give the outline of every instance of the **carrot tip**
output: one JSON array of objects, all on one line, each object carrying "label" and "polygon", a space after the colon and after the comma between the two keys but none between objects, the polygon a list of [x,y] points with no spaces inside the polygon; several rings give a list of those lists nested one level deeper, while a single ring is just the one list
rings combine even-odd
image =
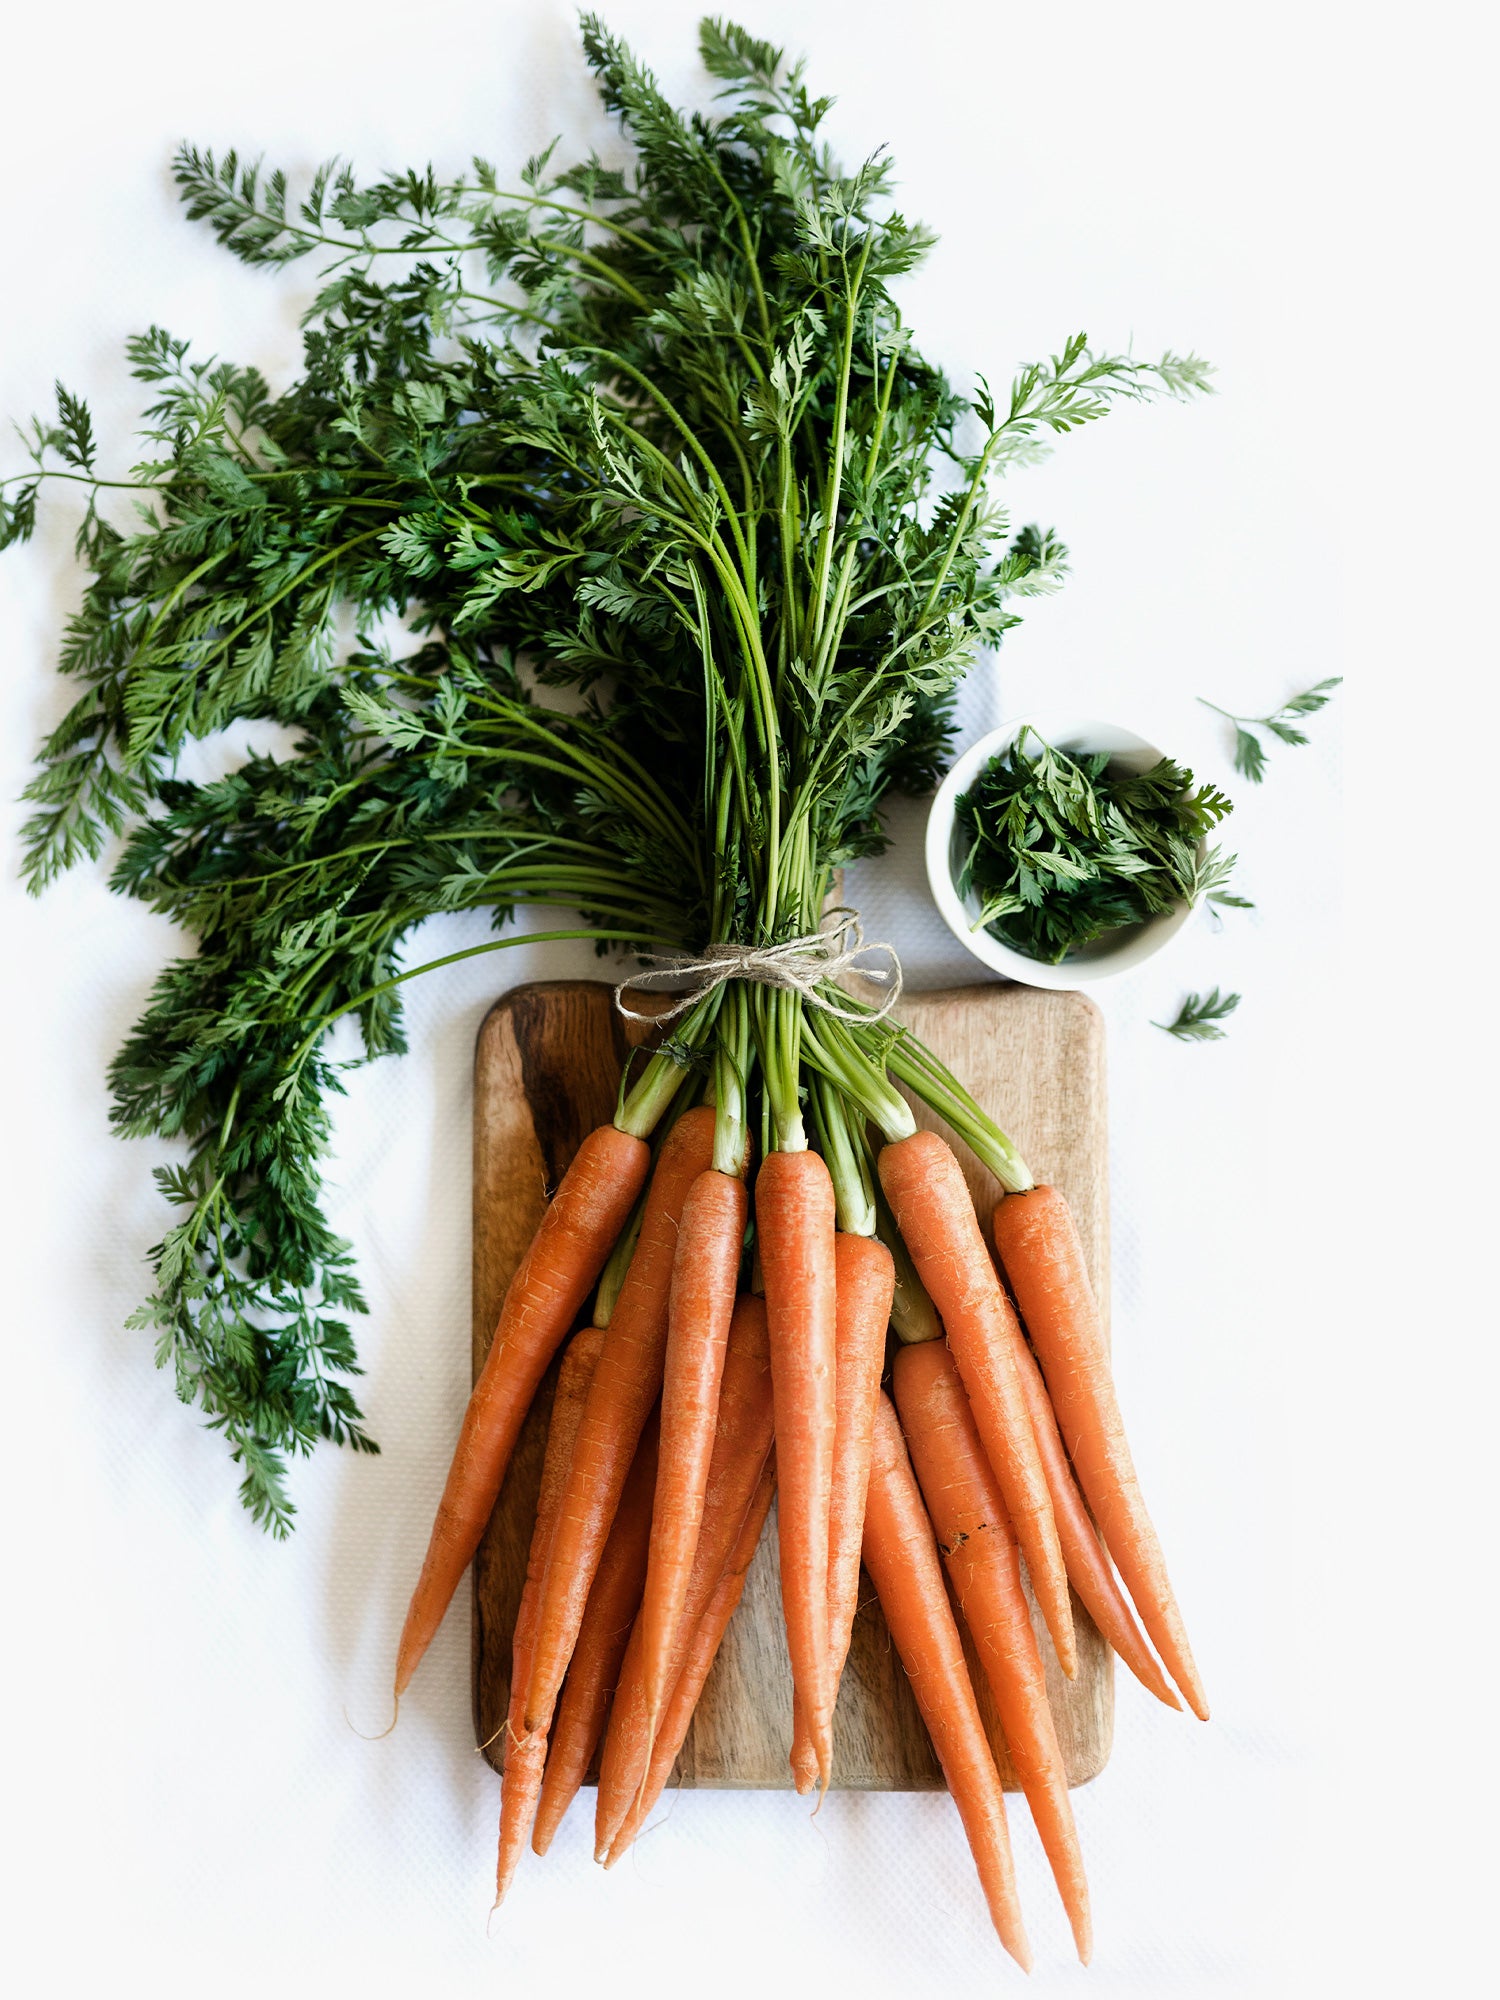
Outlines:
[{"label": "carrot tip", "polygon": [[343,1709],[344,1720],[353,1733],[362,1740],[368,1742],[378,1742],[390,1735],[396,1726],[399,1716],[399,1690],[393,1699],[393,1712],[391,1722],[381,1731],[369,1734],[358,1729],[353,1723],[346,1705]]}]

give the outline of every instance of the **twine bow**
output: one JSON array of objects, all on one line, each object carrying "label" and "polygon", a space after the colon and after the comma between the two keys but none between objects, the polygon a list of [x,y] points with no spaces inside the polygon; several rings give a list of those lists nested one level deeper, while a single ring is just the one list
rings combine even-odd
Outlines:
[{"label": "twine bow", "polygon": [[[615,989],[615,1005],[625,1018],[637,1021],[668,1021],[691,1009],[708,993],[732,979],[798,993],[808,1005],[838,1019],[855,1023],[884,1018],[900,999],[903,975],[895,949],[886,942],[866,944],[858,913],[849,907],[827,910],[820,930],[764,947],[721,941],[699,957],[677,953],[640,955],[648,970],[620,982]],[[873,1012],[842,1007],[825,989],[849,969],[890,989]],[[647,990],[684,978],[695,982],[691,990],[663,1013],[647,1015],[628,1007],[623,996],[629,986]],[[884,953],[889,962],[887,967],[858,968],[856,961],[866,953]]]}]

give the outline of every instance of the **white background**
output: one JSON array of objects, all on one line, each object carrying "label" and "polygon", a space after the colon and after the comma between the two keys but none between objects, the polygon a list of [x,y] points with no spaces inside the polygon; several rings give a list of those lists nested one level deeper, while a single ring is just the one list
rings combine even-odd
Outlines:
[{"label": "white background", "polygon": [[[1109,988],[1116,1344],[1122,1398],[1216,1710],[1206,1729],[1171,1716],[1123,1681],[1114,1758],[1076,1803],[1096,1897],[1097,1963],[1079,1971],[1023,1809],[1012,1816],[1041,1994],[1198,1996],[1490,1991],[1475,1923],[1489,1878],[1493,1558],[1475,1533],[1493,1453],[1494,1317],[1474,1250],[1493,1239],[1482,944],[1493,931],[1491,545],[1483,504],[1494,453],[1484,264],[1493,254],[1480,11],[1262,3],[1229,8],[745,0],[747,26],[807,51],[846,159],[890,142],[905,204],[943,237],[906,297],[919,340],[959,376],[1007,374],[1081,325],[1100,343],[1197,348],[1219,368],[1214,400],[1120,412],[1014,482],[1015,515],[1059,528],[1075,574],[974,678],[964,738],[1027,706],[1114,715],[1231,787],[1251,916],[1193,925],[1170,957]],[[946,1799],[832,1796],[815,1824],[792,1796],[684,1794],[627,1865],[602,1877],[579,1816],[486,1935],[498,1782],[471,1747],[466,1601],[456,1605],[391,1736],[377,1743],[396,1634],[467,1385],[469,1052],[486,1004],[511,980],[596,969],[567,946],[472,962],[410,990],[411,1056],[355,1078],[330,1166],[334,1221],[355,1239],[371,1297],[362,1399],[384,1456],[322,1455],[296,1473],[299,1533],[276,1547],[239,1512],[228,1462],[124,1328],[162,1217],[148,1174],[161,1149],[109,1136],[102,1071],[175,940],[86,868],[32,904],[15,883],[16,793],[66,693],[50,670],[59,622],[75,599],[70,503],[53,499],[38,541],[0,561],[5,1293],[4,1428],[4,1961],[28,1992],[556,1994],[980,1994],[1020,1980],[994,1942]],[[12,11],[0,84],[0,412],[43,406],[55,374],[85,392],[121,466],[135,406],[120,343],[153,320],[288,380],[312,272],[248,273],[178,215],[166,168],[179,137],[266,152],[295,171],[339,150],[363,168],[521,159],[553,134],[608,144],[559,0],[269,0],[234,15],[177,0],[127,10],[88,4]],[[972,968],[931,916],[920,880],[920,809],[898,810],[894,853],[850,882],[874,935],[897,939],[915,984],[960,981]],[[1335,671],[1351,678],[1305,750],[1276,750],[1263,789],[1231,781],[1224,729],[1193,696],[1256,711]],[[703,101],[684,0],[617,0],[606,12],[682,100]],[[1182,1048],[1149,1024],[1215,982],[1246,996],[1225,1043]],[[424,956],[472,940],[455,921]]]}]

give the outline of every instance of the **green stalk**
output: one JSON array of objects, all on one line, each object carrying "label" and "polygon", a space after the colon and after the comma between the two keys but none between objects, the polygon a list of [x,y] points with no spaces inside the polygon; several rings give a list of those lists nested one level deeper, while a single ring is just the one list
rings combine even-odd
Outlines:
[{"label": "green stalk", "polygon": [[862,248],[858,267],[848,299],[848,315],[838,383],[830,456],[831,470],[823,509],[824,519],[814,580],[812,650],[816,651],[824,623],[829,572],[842,480],[842,465],[855,330],[858,314],[858,303],[872,239],[867,234]]},{"label": "green stalk", "polygon": [[837,1087],[852,1104],[880,1129],[889,1144],[911,1136],[917,1128],[910,1108],[892,1086],[883,1071],[848,1031],[847,1025],[826,1012],[820,1012],[816,1029],[809,1020],[803,1022],[802,1050],[809,1064]]},{"label": "green stalk", "polygon": [[776,1150],[791,1152],[807,1151],[807,1138],[801,1110],[799,1082],[802,1044],[806,1031],[800,994],[761,986],[756,990],[760,1020],[759,1047]]},{"label": "green stalk", "polygon": [[936,1309],[920,1278],[891,1212],[878,1190],[876,1196],[877,1234],[891,1252],[895,1269],[895,1284],[890,1323],[904,1344],[917,1344],[943,1336],[944,1330]]},{"label": "green stalk", "polygon": [[746,1104],[750,1037],[748,997],[743,982],[731,982],[722,1008],[712,1065],[713,1096],[715,1111],[713,1166],[717,1172],[735,1177],[743,1173],[747,1159],[748,1135]]},{"label": "green stalk", "polygon": [[[608,1327],[638,1241],[649,1191],[648,1179],[614,1248],[598,1283],[592,1324],[601,1330]],[[662,1146],[676,1122],[692,1105],[694,1097],[694,1078],[689,1074],[652,1133],[653,1160],[659,1158]]]},{"label": "green stalk", "polygon": [[646,1191],[643,1190],[620,1237],[617,1241],[598,1282],[592,1325],[607,1330],[639,1238],[646,1201]]},{"label": "green stalk", "polygon": [[931,1109],[937,1113],[970,1147],[1009,1193],[1027,1192],[1036,1182],[1015,1146],[938,1059],[905,1031],[900,1031],[883,1051],[886,1067]]},{"label": "green stalk", "polygon": [[636,1137],[648,1137],[670,1104],[682,1082],[683,1052],[695,1052],[706,1038],[722,1005],[725,988],[719,985],[706,994],[686,1016],[682,1025],[664,1046],[651,1056],[638,1083],[626,1094],[627,1069],[621,1080],[621,1098],[614,1121],[619,1130]]},{"label": "green stalk", "polygon": [[866,1148],[855,1131],[849,1106],[838,1089],[820,1077],[809,1090],[809,1103],[819,1144],[834,1187],[838,1229],[847,1233],[869,1237],[876,1234],[875,1192]]}]

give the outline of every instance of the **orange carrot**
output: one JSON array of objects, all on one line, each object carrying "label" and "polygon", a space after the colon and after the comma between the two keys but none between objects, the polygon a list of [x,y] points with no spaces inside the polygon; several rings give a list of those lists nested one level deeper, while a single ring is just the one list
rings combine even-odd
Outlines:
[{"label": "orange carrot", "polygon": [[[858,1600],[862,1534],[876,1408],[895,1284],[895,1270],[891,1252],[876,1238],[840,1231],[835,1238],[836,1286],[836,1429],[830,1515],[829,1582],[829,1640],[834,1702],[848,1651]],[[798,1793],[807,1793],[817,1778],[816,1756],[799,1703],[794,1701],[794,1731],[791,1761]]]},{"label": "orange carrot", "polygon": [[651,1155],[645,1142],[606,1125],[588,1134],[567,1171],[509,1287],[487,1358],[469,1401],[420,1576],[407,1613],[396,1662],[395,1690],[398,1697],[407,1688],[481,1539],[496,1500],[522,1422],[541,1379],[600,1272],[644,1182]]},{"label": "orange carrot", "polygon": [[1045,1674],[1021,1578],[1018,1546],[975,1425],[966,1393],[945,1340],[902,1347],[893,1364],[893,1393],[920,1487],[956,1597],[995,1699],[1005,1739],[1063,1900],[1081,1962],[1087,1963],[1093,1950],[1088,1891],[1062,1756],[1047,1696]]},{"label": "orange carrot", "polygon": [[532,1834],[533,1852],[544,1855],[584,1779],[601,1737],[624,1654],[640,1602],[647,1564],[654,1488],[657,1474],[659,1426],[653,1417],[643,1433],[590,1594],[550,1736],[544,1779]]},{"label": "orange carrot", "polygon": [[1208,1708],[1156,1533],[1144,1504],[1120,1414],[1097,1309],[1075,1225],[1064,1196],[1054,1187],[1038,1187],[1000,1200],[994,1216],[997,1250],[1034,1346],[1073,1466],[1108,1550],[1163,1661],[1197,1717],[1207,1720]]},{"label": "orange carrot", "polygon": [[573,1650],[587,1599],[644,1424],[661,1386],[670,1281],[682,1208],[692,1183],[710,1164],[715,1114],[706,1106],[685,1112],[664,1141],[653,1173],[636,1249],[612,1314],[588,1396],[543,1584],[525,1718],[525,1729],[549,1728],[556,1699]]},{"label": "orange carrot", "polygon": [[756,1555],[775,1488],[774,1451],[767,1460],[728,1563],[700,1621],[687,1642],[676,1681],[655,1736],[646,1777],[624,1823],[611,1846],[604,1865],[611,1868],[633,1842],[664,1789],[691,1722],[702,1690],[744,1589],[748,1570]]},{"label": "orange carrot", "polygon": [[972,1688],[932,1531],[919,1494],[895,1410],[883,1393],[878,1403],[863,1545],[864,1560],[965,1830],[994,1926],[1006,1950],[1029,1971],[1031,1957],[1019,1908],[1002,1789]]},{"label": "orange carrot", "polygon": [[547,1738],[540,1731],[528,1736],[521,1729],[540,1585],[589,1384],[604,1337],[602,1330],[591,1326],[577,1334],[567,1348],[559,1372],[550,1419],[526,1575],[513,1631],[511,1687],[503,1764],[495,1904],[500,1905],[514,1875],[529,1830],[541,1783]]},{"label": "orange carrot", "polygon": [[762,1163],[754,1187],[757,1237],[764,1283],[774,1389],[780,1499],[778,1510],[781,1589],[793,1681],[824,1789],[831,1779],[832,1699],[829,1641],[829,1526],[836,1428],[836,1333],[835,1196],[828,1168],[817,1152],[771,1152]]},{"label": "orange carrot", "polygon": [[1181,1704],[1142,1634],[1090,1518],[1067,1457],[1054,1412],[1034,1356],[1017,1327],[1015,1345],[1017,1369],[1043,1463],[1070,1582],[1101,1635],[1148,1690],[1170,1708],[1181,1710]]},{"label": "orange carrot", "polygon": [[660,1467],[655,1491],[648,1568],[640,1610],[645,1698],[652,1727],[670,1690],[668,1674],[699,1535],[715,1431],[720,1384],[748,1214],[748,1193],[743,1179],[710,1169],[696,1179],[684,1205],[672,1276],[662,1398]]},{"label": "orange carrot", "polygon": [[879,1159],[880,1179],[916,1268],[947,1329],[950,1347],[963,1379],[986,1450],[1024,1554],[1033,1588],[1065,1674],[1075,1675],[1077,1662],[1066,1571],[1041,1459],[1020,1386],[1014,1355],[1014,1316],[984,1244],[963,1172],[950,1147],[934,1133],[922,1131],[884,1148]]},{"label": "orange carrot", "polygon": [[[735,1545],[773,1440],[773,1392],[764,1301],[752,1295],[741,1295],[734,1310],[720,1391],[718,1426],[692,1576],[674,1651],[672,1675],[674,1682],[690,1636],[696,1632]],[[652,1744],[643,1686],[641,1625],[637,1619],[621,1670],[601,1758],[596,1815],[596,1859],[605,1859],[636,1798],[648,1768]]]}]

